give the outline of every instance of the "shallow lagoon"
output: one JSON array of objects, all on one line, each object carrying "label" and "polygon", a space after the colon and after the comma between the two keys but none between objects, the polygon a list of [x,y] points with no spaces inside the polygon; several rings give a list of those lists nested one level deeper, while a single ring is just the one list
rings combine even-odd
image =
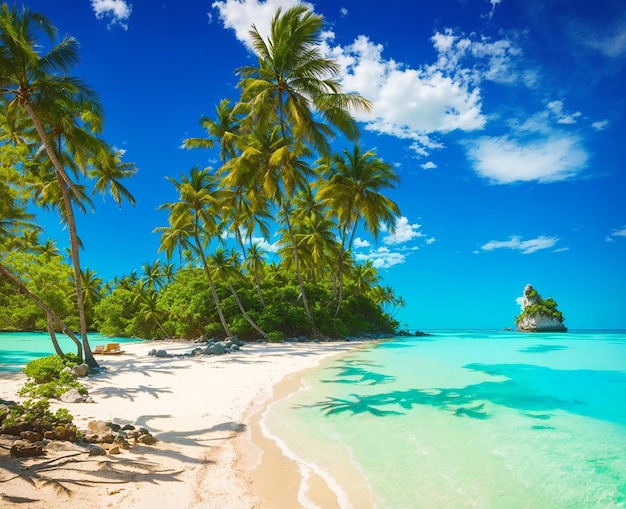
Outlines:
[{"label": "shallow lagoon", "polygon": [[[49,334],[42,332],[12,332],[10,333],[0,333],[0,372],[19,371],[31,360],[53,354],[55,353]],[[112,338],[101,335],[97,333],[93,333],[88,335],[91,347],[93,348],[97,345],[104,344],[111,342],[136,342],[141,340],[136,339],[122,338]],[[57,334],[58,341],[63,351],[71,353],[76,353],[76,347],[71,339],[63,334]]]},{"label": "shallow lagoon", "polygon": [[572,332],[557,334],[521,334],[513,332],[439,331],[428,337],[397,339],[332,360],[302,378],[300,389],[287,398],[274,403],[264,419],[265,430],[279,439],[308,468],[325,472],[329,478],[341,479],[348,467],[364,476],[380,508],[438,508],[461,507],[502,508],[557,508],[626,507],[626,333]]}]

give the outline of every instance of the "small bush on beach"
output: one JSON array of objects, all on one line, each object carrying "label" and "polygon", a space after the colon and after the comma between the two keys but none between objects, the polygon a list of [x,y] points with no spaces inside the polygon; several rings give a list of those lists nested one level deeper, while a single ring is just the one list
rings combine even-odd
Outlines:
[{"label": "small bush on beach", "polygon": [[284,340],[284,334],[280,331],[275,331],[268,333],[269,342],[276,343],[283,342]]},{"label": "small bush on beach", "polygon": [[25,366],[24,371],[29,380],[19,391],[19,395],[43,398],[59,398],[62,394],[71,389],[76,389],[82,394],[87,394],[86,388],[76,380],[72,374],[63,370],[67,367],[71,367],[77,365],[78,356],[71,354],[61,357],[57,355],[53,355],[31,361]]},{"label": "small bush on beach", "polygon": [[72,432],[72,436],[76,437],[78,433],[73,423],[73,417],[68,410],[63,408],[59,409],[54,413],[50,411],[48,400],[44,399],[33,400],[29,399],[20,404],[13,406],[6,415],[0,426],[0,433],[17,434],[22,431],[31,431],[42,432],[54,430],[60,428],[69,428]]},{"label": "small bush on beach", "polygon": [[24,374],[38,384],[44,384],[58,379],[63,369],[67,366],[73,366],[77,364],[72,360],[67,360],[57,355],[51,355],[46,357],[41,358],[28,362],[24,369]]}]

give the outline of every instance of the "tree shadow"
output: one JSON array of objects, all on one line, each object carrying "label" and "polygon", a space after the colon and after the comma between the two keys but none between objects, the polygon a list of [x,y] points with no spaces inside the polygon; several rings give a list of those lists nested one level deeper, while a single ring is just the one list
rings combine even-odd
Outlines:
[{"label": "tree shadow", "polygon": [[561,345],[537,344],[539,345],[534,345],[518,350],[519,352],[526,353],[546,353],[550,352],[563,350],[568,349],[568,347]]},{"label": "tree shadow", "polygon": [[[180,482],[179,477],[183,469],[167,469],[152,461],[139,461],[137,457],[113,456],[89,456],[88,450],[67,451],[49,457],[29,458],[15,458],[2,454],[0,458],[0,485],[3,490],[2,499],[15,504],[34,504],[47,499],[51,496],[71,498],[78,487],[92,487],[105,484],[122,485],[131,482],[158,484],[169,482]],[[40,498],[27,498],[11,494],[12,485],[7,483],[18,480],[33,486],[33,494],[38,493]]]},{"label": "tree shadow", "polygon": [[371,394],[352,394],[347,398],[330,397],[305,407],[316,407],[328,415],[348,413],[353,415],[367,413],[378,417],[403,414],[417,406],[428,406],[447,411],[456,416],[477,419],[486,419],[491,416],[490,409],[495,405],[513,408],[531,417],[544,420],[550,419],[554,411],[562,411],[626,425],[626,406],[617,403],[626,400],[626,373],[614,371],[572,370],[561,370],[526,364],[508,364],[490,365],[474,363],[464,367],[474,371],[480,371],[492,376],[505,377],[503,381],[487,381],[458,388],[412,389]]},{"label": "tree shadow", "polygon": [[137,387],[100,387],[89,390],[89,395],[93,397],[112,398],[128,399],[133,402],[138,394],[150,394],[153,398],[158,399],[160,394],[171,393],[172,391],[166,388],[162,387],[159,388],[142,385],[138,385]]}]

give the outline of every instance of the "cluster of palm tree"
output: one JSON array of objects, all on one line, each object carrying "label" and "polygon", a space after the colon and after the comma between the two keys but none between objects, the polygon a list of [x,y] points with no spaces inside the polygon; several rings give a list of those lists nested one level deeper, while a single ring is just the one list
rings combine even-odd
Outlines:
[{"label": "cluster of palm tree", "polygon": [[[225,230],[236,236],[246,266],[254,276],[254,283],[262,305],[263,301],[259,273],[263,260],[259,260],[259,247],[252,242],[254,234],[267,238],[269,231],[268,218],[276,218],[280,226],[278,256],[280,269],[293,271],[299,287],[299,295],[311,332],[317,332],[305,283],[333,279],[335,286],[335,317],[339,314],[343,299],[344,275],[358,268],[350,254],[358,227],[364,227],[377,237],[383,224],[392,231],[399,212],[397,205],[381,193],[399,182],[397,174],[371,150],[364,151],[357,145],[338,154],[331,152],[331,142],[338,134],[353,142],[358,139],[359,129],[350,111],[370,109],[369,102],[357,94],[343,93],[337,78],[339,70],[336,62],[323,56],[319,44],[324,19],[300,5],[283,12],[279,9],[273,19],[267,41],[253,25],[250,33],[259,63],[238,69],[240,97],[236,103],[226,98],[217,105],[215,118],[201,117],[200,122],[209,136],[184,140],[185,148],[212,148],[218,143],[221,165],[216,169],[196,167],[178,180],[170,179],[179,194],[178,201],[161,206],[169,212],[169,225],[155,230],[161,233],[161,247],[169,257],[177,247],[192,254],[191,260],[200,260],[212,290],[213,299],[226,335],[231,335],[213,281],[216,276],[228,281],[237,275],[238,256],[219,249],[209,257],[211,243],[220,241]],[[242,315],[262,336],[266,335],[249,316],[235,293]]]},{"label": "cluster of palm tree", "polygon": [[[321,329],[338,331],[347,330],[327,323],[353,315],[364,321],[370,319],[385,329],[393,328],[393,309],[404,305],[391,288],[378,286],[379,274],[371,262],[358,263],[351,251],[359,228],[377,237],[383,228],[393,231],[399,207],[382,193],[398,184],[398,175],[372,150],[363,150],[357,143],[359,130],[351,112],[370,109],[370,103],[360,95],[343,92],[338,81],[338,64],[321,53],[319,42],[324,20],[302,5],[275,13],[267,39],[253,26],[250,32],[258,63],[238,69],[240,97],[219,101],[214,118],[201,117],[200,122],[208,136],[185,139],[184,146],[190,149],[219,149],[220,163],[217,168],[195,167],[176,178],[168,178],[178,193],[177,200],[159,207],[168,214],[168,225],[156,228],[167,262],[144,263],[142,273],[118,278],[104,286],[93,270],[81,270],[74,210],[89,211],[92,193],[108,191],[119,204],[122,200],[135,201],[120,181],[135,174],[135,166],[121,161],[122,154],[101,139],[103,112],[96,93],[83,82],[67,73],[77,64],[77,43],[72,37],[63,38],[42,55],[36,36],[41,33],[54,38],[55,29],[46,18],[27,9],[0,7],[0,146],[6,158],[20,162],[1,165],[13,185],[0,191],[8,196],[6,207],[0,206],[0,228],[6,241],[0,241],[0,257],[26,239],[28,232],[37,230],[23,209],[28,198],[40,206],[58,211],[68,230],[76,307],[85,361],[95,364],[87,338],[88,327],[98,327],[111,334],[169,337],[208,327],[209,311],[204,307],[191,318],[192,296],[181,306],[180,297],[193,287],[211,302],[224,336],[245,330],[265,339],[302,311],[306,333],[319,334]],[[0,264],[0,274],[31,298],[38,298],[7,266]],[[40,303],[51,331],[68,328],[44,302]],[[275,254],[264,251],[254,238],[270,239],[272,225],[278,228]],[[336,136],[354,145],[336,154],[330,147]],[[25,250],[44,249],[36,242],[38,231]],[[225,238],[234,239],[235,248],[225,248]],[[270,318],[269,311],[285,316]],[[290,328],[302,332],[303,326]]]},{"label": "cluster of palm tree", "polygon": [[[71,256],[84,359],[91,366],[97,365],[90,348],[87,333],[87,321],[79,255],[80,241],[77,233],[74,208],[85,211],[92,205],[85,180],[95,181],[91,192],[109,192],[117,202],[124,198],[133,202],[132,196],[120,181],[136,172],[134,165],[121,162],[122,153],[108,144],[100,137],[103,127],[103,108],[95,91],[81,80],[68,74],[78,63],[78,42],[72,37],[64,37],[58,43],[56,29],[46,17],[25,7],[21,9],[3,3],[0,8],[0,133],[3,151],[8,146],[20,147],[28,162],[20,166],[19,175],[11,181],[12,185],[26,189],[37,205],[58,211],[69,232]],[[41,34],[48,37],[53,45],[44,53],[38,38]],[[45,311],[51,322],[55,321],[49,310]],[[11,272],[4,266],[3,274]]]}]

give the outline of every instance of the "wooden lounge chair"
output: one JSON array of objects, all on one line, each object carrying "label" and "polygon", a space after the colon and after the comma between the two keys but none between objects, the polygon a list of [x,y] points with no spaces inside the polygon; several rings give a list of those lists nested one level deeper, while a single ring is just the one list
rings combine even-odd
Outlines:
[{"label": "wooden lounge chair", "polygon": [[104,345],[96,345],[92,353],[95,354],[103,354],[104,349]]},{"label": "wooden lounge chair", "polygon": [[120,349],[120,344],[118,343],[108,343],[104,349],[103,348],[102,354],[107,355],[112,355],[124,353],[124,351]]}]

